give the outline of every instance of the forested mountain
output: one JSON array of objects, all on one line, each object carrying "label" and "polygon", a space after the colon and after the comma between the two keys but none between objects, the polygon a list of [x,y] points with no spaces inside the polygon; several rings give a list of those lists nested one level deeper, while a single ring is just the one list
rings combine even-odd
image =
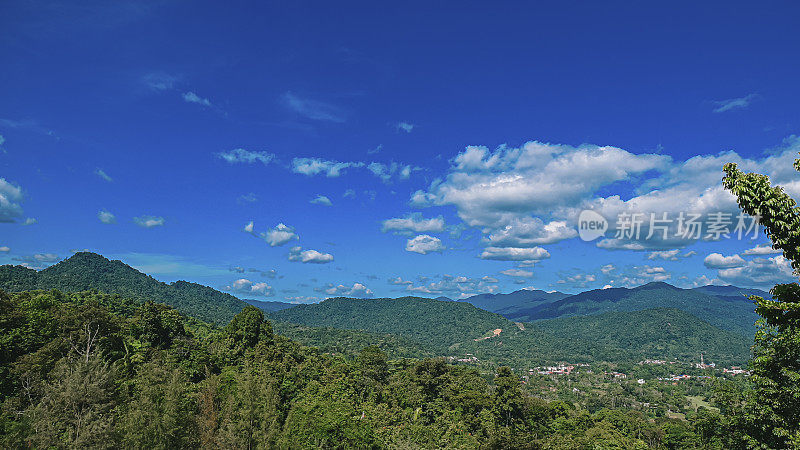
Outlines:
[{"label": "forested mountain", "polygon": [[331,298],[317,304],[302,305],[269,314],[274,320],[316,327],[327,327],[383,333],[390,333],[406,337],[438,351],[443,351],[453,344],[482,337],[492,330],[500,328],[508,328],[513,325],[510,321],[496,314],[479,309],[469,304],[460,302],[448,302],[424,298],[405,297],[396,299],[371,299]]},{"label": "forested mountain", "polygon": [[296,306],[295,304],[288,303],[284,302],[274,301],[266,301],[250,299],[243,299],[243,301],[247,303],[257,307],[262,310],[266,312],[271,312],[278,311]]},{"label": "forested mountain", "polygon": [[519,310],[538,306],[560,300],[570,295],[559,292],[547,292],[540,290],[528,290],[524,289],[506,294],[479,294],[459,301],[466,302],[482,309],[509,317]]},{"label": "forested mountain", "polygon": [[564,317],[593,315],[608,312],[626,312],[657,308],[675,308],[689,313],[717,327],[752,338],[755,331],[754,324],[757,318],[753,303],[743,295],[732,295],[735,289],[726,289],[720,290],[726,295],[718,295],[694,289],[683,289],[661,282],[656,282],[633,288],[615,288],[591,290],[550,303],[516,311],[507,316],[513,320],[520,321],[531,321]]},{"label": "forested mountain", "polygon": [[174,307],[182,313],[207,321],[223,324],[228,322],[247,304],[236,297],[199,284],[182,281],[166,284],[138,271],[120,261],[111,261],[98,254],[87,252],[78,252],[71,257],[45,269],[37,271],[19,266],[0,265],[0,289],[12,292],[40,289],[46,290],[55,289],[66,292],[76,292],[90,290],[96,290],[103,293],[116,294],[142,301],[149,300],[159,301]]},{"label": "forested mountain", "polygon": [[[741,364],[749,358],[749,340],[743,336],[719,329],[688,313],[675,309],[660,309],[621,313],[613,313],[542,321],[531,324],[516,323],[463,302],[445,302],[429,299],[408,297],[399,299],[330,299],[318,304],[304,305],[270,314],[276,321],[276,329],[289,330],[289,336],[327,351],[342,351],[341,340],[346,337],[343,330],[353,330],[353,340],[366,342],[371,338],[388,352],[395,354],[400,350],[408,354],[431,354],[463,358],[471,353],[483,361],[520,367],[531,367],[549,362],[636,361],[647,358],[695,360],[702,351],[711,362]],[[305,331],[313,334],[313,338],[303,336],[303,331],[279,321],[313,327]],[[387,339],[385,334],[393,334],[395,339]]]}]

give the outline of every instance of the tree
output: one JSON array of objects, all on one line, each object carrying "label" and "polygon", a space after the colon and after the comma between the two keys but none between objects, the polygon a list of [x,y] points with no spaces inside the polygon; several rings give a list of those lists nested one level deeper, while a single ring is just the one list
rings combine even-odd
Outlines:
[{"label": "tree", "polygon": [[[751,364],[753,371],[752,381],[755,388],[746,400],[749,426],[748,433],[753,443],[775,448],[800,447],[800,284],[778,284],[771,290],[772,300],[754,296],[750,298],[756,303],[756,312],[760,315]],[[782,250],[784,255],[790,262],[796,274],[800,271],[800,210],[795,201],[779,186],[772,186],[767,176],[755,173],[742,173],[734,163],[724,165],[723,186],[736,196],[738,204],[745,213],[757,217],[773,244],[773,248]],[[800,171],[800,158],[793,163],[796,170]]]}]

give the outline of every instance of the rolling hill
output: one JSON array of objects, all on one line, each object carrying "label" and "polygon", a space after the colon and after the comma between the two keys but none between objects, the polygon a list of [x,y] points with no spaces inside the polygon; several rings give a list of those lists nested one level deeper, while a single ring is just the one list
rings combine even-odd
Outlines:
[{"label": "rolling hill", "polygon": [[396,299],[367,299],[335,298],[317,304],[303,305],[269,314],[279,329],[290,324],[316,328],[313,340],[304,341],[297,333],[289,336],[327,351],[334,351],[340,345],[331,329],[356,331],[367,334],[359,338],[389,334],[399,337],[403,346],[410,348],[417,347],[431,354],[460,357],[474,355],[483,361],[520,367],[530,367],[548,362],[635,361],[647,358],[694,360],[702,351],[710,361],[741,364],[748,359],[751,340],[741,335],[723,330],[678,309],[651,309],[629,312],[613,312],[581,317],[572,317],[540,321],[533,324],[516,323],[463,302],[447,302],[421,298],[408,297]]},{"label": "rolling hill", "polygon": [[513,325],[509,320],[499,315],[479,309],[467,303],[459,302],[447,302],[425,298],[405,297],[396,299],[373,299],[331,298],[319,303],[302,305],[268,314],[272,318],[279,321],[318,327],[329,327],[341,329],[360,330],[378,333],[389,333],[409,338],[432,349],[443,351],[453,344],[467,340],[479,338],[491,330],[499,328],[507,328]]},{"label": "rolling hill", "polygon": [[510,319],[518,321],[533,321],[566,317],[595,315],[610,312],[629,312],[657,308],[674,308],[691,314],[719,328],[737,333],[747,337],[752,337],[755,331],[754,324],[758,317],[755,312],[753,303],[743,295],[736,295],[741,292],[755,291],[731,287],[720,289],[683,289],[661,282],[655,282],[634,288],[615,288],[591,290],[553,302],[519,310],[507,315]]},{"label": "rolling hill", "polygon": [[469,303],[481,309],[500,314],[509,317],[519,310],[536,307],[557,301],[569,296],[570,295],[559,292],[547,292],[540,290],[528,290],[524,289],[506,294],[480,294],[458,301]]},{"label": "rolling hill", "polygon": [[224,324],[230,321],[247,303],[233,296],[199,284],[182,281],[166,284],[138,271],[120,261],[111,261],[100,255],[89,252],[79,252],[69,258],[38,272],[24,267],[5,265],[0,267],[0,289],[15,292],[40,289],[45,290],[56,289],[67,292],[77,292],[89,290],[96,290],[103,293],[116,294],[142,301],[151,300],[172,306],[182,313],[213,323]]}]

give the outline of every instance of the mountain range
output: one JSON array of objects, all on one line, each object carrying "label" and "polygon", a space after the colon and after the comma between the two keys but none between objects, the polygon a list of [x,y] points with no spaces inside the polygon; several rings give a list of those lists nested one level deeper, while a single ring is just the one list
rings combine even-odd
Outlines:
[{"label": "mountain range", "polygon": [[639,358],[686,358],[704,352],[708,358],[740,363],[748,358],[756,317],[753,306],[745,295],[769,296],[766,292],[729,286],[710,286],[692,289],[681,289],[665,283],[652,283],[637,287],[591,290],[574,295],[536,290],[522,290],[506,294],[484,294],[457,301],[408,297],[393,299],[332,298],[317,304],[299,305],[271,301],[243,300],[203,285],[182,281],[163,283],[119,261],[112,261],[93,253],[81,252],[40,272],[20,266],[0,266],[0,289],[11,291],[54,289],[70,292],[90,290],[119,295],[139,301],[151,300],[171,305],[184,314],[221,325],[226,323],[247,304],[259,307],[274,321],[277,330],[296,340],[332,352],[353,352],[366,345],[377,344],[396,357],[437,355],[459,357],[469,354],[488,361],[525,364],[568,359],[578,361],[634,359]]}]

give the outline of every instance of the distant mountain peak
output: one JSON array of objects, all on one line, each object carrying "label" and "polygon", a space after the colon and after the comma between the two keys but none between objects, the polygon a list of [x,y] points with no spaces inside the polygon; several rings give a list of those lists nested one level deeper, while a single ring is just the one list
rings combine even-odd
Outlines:
[{"label": "distant mountain peak", "polygon": [[681,289],[668,283],[659,281],[653,281],[633,289],[667,289],[678,290]]}]

